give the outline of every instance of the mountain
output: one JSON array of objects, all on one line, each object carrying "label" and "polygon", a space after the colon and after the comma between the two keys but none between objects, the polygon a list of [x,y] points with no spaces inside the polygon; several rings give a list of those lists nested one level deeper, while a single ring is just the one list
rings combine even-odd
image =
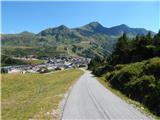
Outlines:
[{"label": "mountain", "polygon": [[51,28],[44,30],[37,34],[43,36],[51,35],[55,36],[53,35],[68,35],[66,34],[70,35],[73,34],[85,36],[89,36],[97,34],[104,34],[110,36],[116,36],[114,37],[120,36],[124,33],[128,34],[130,36],[136,36],[137,34],[142,35],[144,35],[148,33],[148,30],[147,30],[143,28],[131,28],[128,26],[124,24],[123,24],[116,26],[108,28],[105,27],[100,24],[101,23],[96,22],[92,22],[88,24],[78,28],[71,29],[63,25],[59,26],[55,28]]},{"label": "mountain", "polygon": [[92,22],[88,24],[77,28],[69,28],[63,25],[61,25],[57,27],[49,28],[41,31],[37,34],[32,33],[25,31],[21,33],[17,34],[4,34],[1,36],[2,40],[2,53],[4,54],[16,56],[24,56],[33,54],[39,56],[45,56],[64,55],[81,56],[88,57],[101,56],[101,57],[109,55],[112,52],[114,44],[116,43],[118,37],[125,33],[130,37],[134,37],[138,34],[140,35],[144,35],[148,33],[147,29],[141,28],[130,28],[129,26],[125,25],[124,24],[108,28],[104,26],[97,22]]},{"label": "mountain", "polygon": [[97,34],[105,34],[106,28],[101,25],[100,23],[96,22],[92,22],[79,28],[73,29],[75,30],[81,34],[81,35],[85,36],[89,36]]},{"label": "mountain", "polygon": [[63,25],[53,28],[49,28],[44,30],[37,34],[38,35],[42,36],[53,35],[57,35],[70,34],[71,32],[71,30],[67,27]]},{"label": "mountain", "polygon": [[[76,30],[81,34],[87,36],[87,35],[100,34],[106,34],[106,35],[115,37],[120,36],[124,33],[125,33],[129,36],[133,37],[137,35],[137,34],[142,35],[144,35],[148,33],[148,31],[146,29],[142,28],[131,28],[128,26],[124,24],[123,24],[116,26],[108,28],[105,27],[100,24],[101,23],[96,22],[92,22],[88,24],[79,28],[75,29]],[[153,31],[152,33],[154,34]]]},{"label": "mountain", "polygon": [[145,35],[149,32],[145,29],[143,28],[131,28],[128,26],[124,24],[120,24],[122,25],[115,26],[107,29],[107,34],[111,36],[120,36],[124,33],[125,33],[129,36],[133,36],[133,37],[137,35],[137,34],[141,35]]}]

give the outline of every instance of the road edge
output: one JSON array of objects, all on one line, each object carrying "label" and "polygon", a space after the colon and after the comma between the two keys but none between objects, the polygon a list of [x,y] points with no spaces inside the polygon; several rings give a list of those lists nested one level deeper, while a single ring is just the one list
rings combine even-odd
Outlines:
[{"label": "road edge", "polygon": [[73,89],[73,84],[64,95],[64,96],[60,103],[58,107],[59,111],[59,113],[58,120],[62,120],[64,109],[66,105],[68,98],[71,92],[72,87]]},{"label": "road edge", "polygon": [[85,73],[85,70],[83,69],[79,69],[82,70],[84,73],[75,81],[76,82],[72,84],[74,85],[71,85],[67,91],[63,96],[64,96],[62,100],[60,102],[58,107],[59,111],[58,120],[62,120],[63,115],[66,104],[68,100],[70,94],[73,87],[78,81]]}]

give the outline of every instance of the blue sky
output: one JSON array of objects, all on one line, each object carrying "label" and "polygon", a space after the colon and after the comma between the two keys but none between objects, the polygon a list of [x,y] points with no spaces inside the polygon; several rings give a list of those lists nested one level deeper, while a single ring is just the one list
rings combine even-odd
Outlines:
[{"label": "blue sky", "polygon": [[106,27],[109,27],[121,24],[125,24],[131,27],[145,28],[152,31],[157,32],[160,27],[160,2],[156,1],[148,2],[126,2],[128,1],[122,2],[46,2],[42,1],[36,2],[37,1],[23,2],[13,2],[9,1],[7,2],[2,2],[2,33],[18,33],[24,31],[28,31],[32,32],[37,33],[46,28],[51,27],[55,27],[63,24],[71,28],[73,28],[81,26],[89,23],[90,22],[97,21]]}]

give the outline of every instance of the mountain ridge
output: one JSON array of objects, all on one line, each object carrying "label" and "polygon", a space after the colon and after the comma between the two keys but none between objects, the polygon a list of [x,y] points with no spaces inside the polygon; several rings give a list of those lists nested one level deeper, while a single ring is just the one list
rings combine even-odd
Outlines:
[{"label": "mountain ridge", "polygon": [[[78,27],[71,28],[66,26],[67,25],[63,25],[63,24],[58,26],[52,27],[51,27],[44,29],[37,33],[26,31],[25,31],[18,33],[12,33],[15,34],[19,34],[25,32],[26,32],[38,35],[40,33],[43,31],[48,30],[54,30],[52,29],[61,30],[65,30],[63,29],[68,30],[66,29],[70,30],[68,29],[72,30],[83,29],[85,30],[88,26],[89,27],[93,29],[103,28],[104,29],[107,31],[108,29],[110,32],[110,29],[119,29],[123,30],[126,29],[130,29],[140,31],[144,31],[144,32],[140,34],[147,34],[145,33],[151,31],[152,34],[154,34],[156,33],[150,30],[148,30],[144,28],[131,27],[125,24],[121,24],[110,27],[106,27],[98,22],[96,21],[92,21],[94,22],[91,22],[82,26]],[[5,33],[8,34],[13,34],[11,33]],[[104,33],[107,34],[107,33],[108,32]],[[2,35],[4,35],[3,33]]]},{"label": "mountain ridge", "polygon": [[[90,35],[98,33],[99,34],[105,34],[111,36],[120,36],[124,33],[129,34],[127,35],[133,34],[134,36],[138,34],[141,35],[147,34],[150,31],[144,28],[134,28],[127,26],[129,25],[123,24],[122,24],[110,27],[105,27],[101,24],[99,22],[95,21],[96,22],[91,22],[87,24],[80,27],[72,28],[67,27],[63,25],[58,26],[59,27],[53,27],[48,29],[53,29],[52,30],[59,28],[62,28],[62,26],[67,30],[67,29],[72,31],[73,33],[73,31],[78,32],[82,35],[86,35],[87,32]],[[40,33],[46,30],[49,28],[46,29],[45,29],[39,32],[37,35],[38,35],[42,34]],[[152,34],[156,34],[152,31],[151,32]]]},{"label": "mountain ridge", "polygon": [[62,25],[55,27],[45,29],[36,34],[25,31],[18,34],[1,34],[2,52],[4,54],[16,56],[24,56],[32,54],[39,56],[48,56],[61,55],[80,56],[92,58],[96,56],[107,56],[111,53],[116,42],[119,36],[120,36],[124,33],[125,33],[130,37],[136,37],[136,35],[146,35],[149,31],[143,28],[132,28],[124,24],[118,25],[119,26],[114,26],[109,28],[105,27],[98,22],[91,22],[91,23],[75,28],[70,28],[64,25]]}]

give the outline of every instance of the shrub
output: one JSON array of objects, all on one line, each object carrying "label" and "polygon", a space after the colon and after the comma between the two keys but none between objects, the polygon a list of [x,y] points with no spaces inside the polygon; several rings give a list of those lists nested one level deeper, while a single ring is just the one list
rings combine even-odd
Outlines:
[{"label": "shrub", "polygon": [[115,68],[114,66],[115,70],[119,70],[123,68],[125,65],[119,64],[115,66]]},{"label": "shrub", "polygon": [[151,61],[146,62],[144,70],[145,73],[149,75],[152,74],[157,78],[160,78],[160,58],[157,57],[150,60]]},{"label": "shrub", "polygon": [[134,64],[128,65],[124,67],[119,70],[117,70],[111,74],[113,74],[112,76],[114,77],[110,77],[110,81],[109,79],[110,82],[113,86],[122,90],[125,91],[125,88],[121,86],[125,86],[123,85],[126,84],[130,81],[136,76],[139,76],[142,71],[140,68],[141,68],[141,64],[140,66],[137,62],[137,64]]},{"label": "shrub", "polygon": [[93,73],[98,76],[100,76],[107,72],[109,72],[113,70],[113,67],[109,65],[104,65],[106,66],[101,66],[96,69],[93,70]]},{"label": "shrub", "polygon": [[126,65],[118,65],[116,66],[114,71],[111,72],[106,74],[106,80],[109,81],[112,86],[117,89],[121,91],[129,97],[138,101],[142,103],[148,107],[149,109],[153,111],[153,113],[160,116],[160,58],[157,57],[149,60]]},{"label": "shrub", "polygon": [[2,68],[1,69],[1,73],[8,73],[8,71],[6,69]]}]

